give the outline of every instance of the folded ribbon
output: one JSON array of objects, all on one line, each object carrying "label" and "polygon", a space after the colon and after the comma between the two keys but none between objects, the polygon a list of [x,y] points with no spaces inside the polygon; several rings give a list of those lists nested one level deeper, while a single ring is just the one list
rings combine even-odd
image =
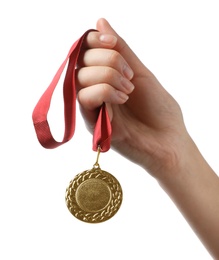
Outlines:
[{"label": "folded ribbon", "polygon": [[[41,145],[45,148],[51,149],[59,146],[69,141],[73,137],[75,130],[76,108],[76,97],[75,74],[75,70],[80,52],[82,50],[84,41],[88,33],[95,30],[92,29],[85,32],[72,46],[66,58],[59,68],[52,81],[48,87],[39,100],[34,109],[32,114],[32,118],[34,125],[37,137]],[[50,106],[52,96],[56,86],[67,63],[68,61],[68,65],[63,85],[64,109],[65,130],[63,140],[60,142],[55,140],[52,135],[49,124],[47,120],[47,116]],[[100,109],[100,110],[93,134],[93,150],[97,151],[98,147],[100,147],[102,153],[110,150],[111,134],[112,130],[110,121],[106,107],[104,102]]]}]

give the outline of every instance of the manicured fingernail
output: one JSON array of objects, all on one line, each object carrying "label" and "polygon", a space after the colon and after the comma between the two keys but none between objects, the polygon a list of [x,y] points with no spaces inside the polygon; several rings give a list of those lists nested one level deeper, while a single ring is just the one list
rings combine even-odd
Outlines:
[{"label": "manicured fingernail", "polygon": [[125,92],[117,91],[118,98],[125,102],[126,101],[129,99],[129,96],[124,93]]},{"label": "manicured fingernail", "polygon": [[134,73],[131,68],[127,65],[125,65],[123,69],[124,76],[130,80],[130,78],[131,80],[134,75]]},{"label": "manicured fingernail", "polygon": [[103,43],[112,45],[116,44],[117,40],[117,38],[115,36],[107,34],[101,34],[99,38],[102,43],[103,41]]},{"label": "manicured fingernail", "polygon": [[131,93],[134,89],[134,86],[131,81],[124,77],[121,77],[121,83],[124,88],[129,92],[127,93]]}]

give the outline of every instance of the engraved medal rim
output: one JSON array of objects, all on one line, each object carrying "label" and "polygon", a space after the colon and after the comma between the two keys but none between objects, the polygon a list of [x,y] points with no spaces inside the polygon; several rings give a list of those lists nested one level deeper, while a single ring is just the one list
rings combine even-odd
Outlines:
[{"label": "engraved medal rim", "polygon": [[[109,219],[115,215],[118,211],[122,203],[123,195],[122,189],[120,184],[118,180],[110,173],[103,170],[98,167],[93,167],[92,169],[84,171],[78,174],[70,181],[69,185],[66,190],[66,197],[65,195],[66,204],[71,214],[78,219],[84,222],[93,223],[98,223],[103,222]],[[79,186],[87,180],[94,179],[102,180],[106,185],[109,189],[111,193],[110,195],[110,199],[106,206],[102,209],[94,212],[87,211],[81,208],[76,199],[76,193]]]}]

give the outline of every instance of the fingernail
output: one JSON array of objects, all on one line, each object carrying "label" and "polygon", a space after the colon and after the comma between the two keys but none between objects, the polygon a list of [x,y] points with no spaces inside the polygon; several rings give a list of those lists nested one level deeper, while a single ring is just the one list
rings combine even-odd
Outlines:
[{"label": "fingernail", "polygon": [[101,34],[99,38],[102,43],[103,41],[103,43],[112,45],[116,44],[117,40],[117,38],[115,36],[107,34]]},{"label": "fingernail", "polygon": [[126,78],[122,77],[121,78],[121,82],[122,86],[126,89],[126,92],[127,90],[129,94],[130,93],[134,90],[134,86],[131,81]]},{"label": "fingernail", "polygon": [[129,96],[123,92],[119,91],[117,91],[117,94],[120,100],[124,101],[124,102],[128,100],[129,98]]},{"label": "fingernail", "polygon": [[134,75],[134,73],[131,68],[127,65],[125,65],[123,69],[124,76],[130,80],[130,78],[131,80]]}]

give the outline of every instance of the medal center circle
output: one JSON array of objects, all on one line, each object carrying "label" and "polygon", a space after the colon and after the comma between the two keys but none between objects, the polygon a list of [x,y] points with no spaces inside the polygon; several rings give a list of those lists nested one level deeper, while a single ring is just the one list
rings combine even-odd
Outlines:
[{"label": "medal center circle", "polygon": [[82,209],[87,212],[96,212],[104,209],[109,203],[111,199],[111,191],[108,185],[103,181],[99,179],[94,178],[85,181],[78,186],[76,193],[76,200],[78,204],[81,208]]}]

